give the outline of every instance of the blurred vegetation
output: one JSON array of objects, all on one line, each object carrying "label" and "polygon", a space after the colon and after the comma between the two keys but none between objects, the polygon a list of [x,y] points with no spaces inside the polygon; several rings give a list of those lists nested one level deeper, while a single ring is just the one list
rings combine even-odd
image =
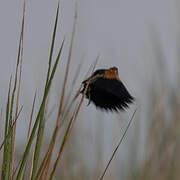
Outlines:
[{"label": "blurred vegetation", "polygon": [[[55,127],[49,142],[45,137],[46,122],[49,117],[48,100],[52,82],[62,53],[64,40],[54,61],[53,56],[56,37],[56,33],[58,26],[59,4],[57,8],[48,63],[48,68],[46,78],[46,82],[44,82],[44,93],[41,104],[35,116],[35,121],[32,122],[34,111],[34,105],[36,102],[36,92],[34,97],[31,114],[27,131],[27,139],[26,146],[21,149],[22,155],[19,154],[20,148],[15,151],[16,133],[16,123],[23,108],[19,102],[19,98],[21,90],[21,84],[23,61],[23,50],[24,28],[26,0],[24,3],[23,15],[15,75],[10,76],[9,89],[7,92],[7,100],[6,107],[6,111],[1,111],[0,115],[1,125],[4,120],[4,139],[1,139],[0,152],[2,157],[1,162],[1,179],[56,179],[87,180],[96,179],[100,179],[104,170],[107,165],[107,159],[104,144],[104,126],[98,122],[95,129],[96,139],[95,144],[89,146],[94,150],[94,157],[89,157],[88,152],[84,151],[84,144],[77,138],[82,138],[83,134],[78,128],[73,126],[75,121],[79,115],[79,113],[84,96],[83,95],[80,101],[77,98],[79,94],[79,89],[72,99],[72,90],[77,82],[75,77],[70,89],[67,89],[67,84],[76,24],[76,16],[75,14],[72,36],[60,98]],[[180,150],[180,130],[180,83],[177,82],[177,86],[173,88],[168,81],[168,76],[165,65],[161,42],[159,40],[155,31],[152,35],[152,39],[155,55],[157,59],[157,68],[159,81],[153,81],[149,88],[147,121],[144,134],[145,138],[145,146],[142,142],[141,138],[139,134],[139,128],[144,127],[139,125],[139,120],[133,130],[134,132],[130,147],[126,152],[126,164],[122,160],[117,161],[118,156],[115,156],[117,162],[110,164],[103,179],[146,180],[158,179],[159,180],[178,180],[180,176],[180,157],[178,153]],[[118,150],[119,146],[112,148],[112,152]],[[81,69],[76,69],[76,78]],[[180,71],[177,74],[177,81],[180,76]],[[134,122],[140,117],[134,117]],[[6,116],[3,120],[2,113]],[[120,139],[125,138],[121,135]],[[89,161],[92,160],[94,165]],[[180,62],[178,65],[180,69]],[[113,157],[111,154],[109,158]]]}]

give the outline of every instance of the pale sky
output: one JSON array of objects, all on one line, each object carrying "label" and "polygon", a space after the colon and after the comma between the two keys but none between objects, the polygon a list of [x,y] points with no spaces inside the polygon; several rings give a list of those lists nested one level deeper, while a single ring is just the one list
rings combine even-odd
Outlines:
[{"label": "pale sky", "polygon": [[[141,106],[142,112],[146,112],[147,103],[149,90],[151,89],[152,82],[159,83],[158,70],[157,65],[160,57],[165,66],[165,70],[169,81],[174,85],[177,80],[178,63],[180,56],[179,50],[180,40],[180,12],[180,2],[177,0],[76,0],[62,0],[60,4],[60,16],[57,34],[56,49],[56,54],[65,35],[66,40],[63,58],[59,65],[55,78],[54,88],[52,98],[55,100],[59,95],[62,82],[65,64],[67,60],[67,55],[72,29],[73,19],[75,7],[75,2],[77,2],[77,11],[78,15],[76,27],[76,32],[73,50],[71,70],[70,76],[72,77],[81,59],[84,58],[84,62],[80,78],[76,87],[79,87],[81,81],[95,58],[100,54],[100,58],[96,68],[107,68],[113,66],[118,66],[120,77]],[[41,96],[41,92],[44,86],[44,81],[47,69],[50,45],[53,26],[56,12],[57,0],[27,0],[26,15],[25,19],[24,46],[23,76],[21,96],[21,102],[24,106],[22,116],[27,120],[31,110],[32,101],[35,89],[38,88],[38,101],[40,102]],[[23,0],[1,0],[0,3],[0,91],[0,108],[5,109],[5,104],[7,96],[8,83],[11,73],[14,73],[15,68],[22,15]],[[83,111],[91,113],[90,119],[98,113],[92,104],[87,111],[85,102]],[[117,116],[104,114],[103,112],[98,112],[104,117],[108,127],[115,125],[108,122],[109,117],[114,118]],[[22,131],[23,124],[20,124],[18,137],[21,139],[21,135],[26,133]],[[158,44],[163,56],[157,56],[157,45]],[[90,124],[93,129],[96,120],[92,120]],[[145,117],[145,114],[141,114],[140,117]],[[134,111],[130,109],[130,114]]]}]

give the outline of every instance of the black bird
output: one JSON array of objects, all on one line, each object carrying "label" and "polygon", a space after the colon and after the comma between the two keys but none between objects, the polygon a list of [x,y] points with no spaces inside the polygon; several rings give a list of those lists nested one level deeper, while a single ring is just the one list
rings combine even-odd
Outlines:
[{"label": "black bird", "polygon": [[84,92],[89,81],[89,85],[86,92],[86,96],[89,100],[89,105],[91,101],[92,102],[93,102],[97,108],[108,111],[115,111],[124,110],[129,107],[127,106],[132,103],[133,103],[134,99],[123,84],[119,77],[118,72],[118,68],[116,67],[112,67],[108,69],[100,69],[95,71],[89,78],[82,82],[83,86],[81,93],[85,93]]}]

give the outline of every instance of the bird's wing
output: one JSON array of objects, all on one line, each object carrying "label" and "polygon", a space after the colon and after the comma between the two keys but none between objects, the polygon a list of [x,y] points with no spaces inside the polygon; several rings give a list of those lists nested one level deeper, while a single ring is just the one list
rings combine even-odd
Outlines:
[{"label": "bird's wing", "polygon": [[101,78],[97,79],[94,83],[93,81],[93,85],[96,89],[97,88],[102,91],[106,91],[106,92],[110,93],[118,98],[123,100],[123,99],[128,101],[131,102],[132,102],[134,98],[132,97],[126,88],[121,81],[116,80],[118,79],[112,79]]}]

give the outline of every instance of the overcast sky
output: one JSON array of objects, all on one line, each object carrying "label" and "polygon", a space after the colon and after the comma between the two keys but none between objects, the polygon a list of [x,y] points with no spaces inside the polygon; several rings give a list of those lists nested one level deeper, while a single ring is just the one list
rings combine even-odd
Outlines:
[{"label": "overcast sky", "polygon": [[[171,83],[175,85],[178,68],[177,63],[179,61],[180,29],[179,16],[180,4],[180,0],[76,0],[62,0],[60,4],[60,16],[57,34],[56,50],[59,48],[63,38],[66,37],[63,59],[60,63],[56,74],[52,99],[58,97],[62,83],[64,69],[66,61],[72,29],[73,19],[75,7],[75,2],[77,2],[77,11],[78,15],[77,19],[75,39],[73,47],[72,63],[70,76],[73,77],[75,70],[79,64],[80,60],[84,59],[81,75],[84,76],[92,63],[99,53],[100,58],[96,68],[107,68],[113,66],[118,66],[120,77],[126,85],[133,96],[135,96],[142,109],[146,107],[148,90],[150,89],[153,81],[158,82],[158,70],[157,65],[159,60],[156,51],[159,47],[163,55],[161,59],[165,65],[165,70],[168,78]],[[26,121],[30,112],[35,89],[38,88],[38,99],[40,103],[41,91],[44,86],[44,81],[47,69],[51,38],[57,5],[57,0],[27,0],[26,15],[25,20],[23,73],[21,97],[21,102],[24,106],[22,114]],[[11,73],[14,73],[17,56],[18,45],[22,15],[23,0],[1,0],[0,3],[0,108],[5,109],[5,104],[7,95],[8,83]],[[88,110],[91,114],[90,119],[94,116],[96,110],[92,104]],[[110,116],[100,112],[107,120]],[[19,127],[22,131],[23,124],[20,123]],[[77,88],[83,78],[80,77]],[[87,108],[84,104],[84,110],[87,114]],[[112,123],[107,121],[109,128]],[[19,131],[21,134],[26,132]]]}]

